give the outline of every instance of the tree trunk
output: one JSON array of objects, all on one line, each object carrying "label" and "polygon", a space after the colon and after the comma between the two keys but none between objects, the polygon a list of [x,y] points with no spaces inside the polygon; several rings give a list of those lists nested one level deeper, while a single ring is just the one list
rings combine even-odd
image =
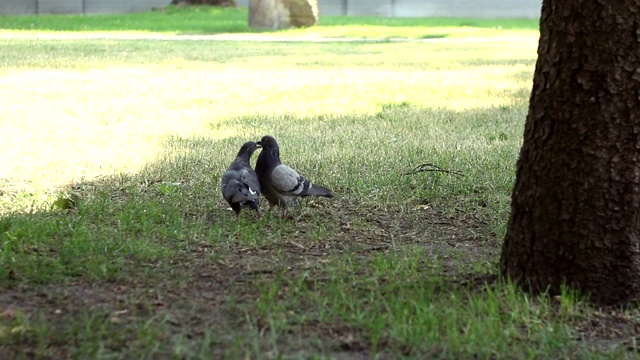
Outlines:
[{"label": "tree trunk", "polygon": [[592,1],[562,1],[544,0],[540,24],[541,34],[528,116],[526,120],[524,140],[517,166],[517,179],[512,195],[512,208],[501,257],[501,272],[529,290],[557,294],[565,284],[590,295],[592,301],[601,304],[619,304],[639,299],[640,283],[639,217],[640,201],[640,0]]}]

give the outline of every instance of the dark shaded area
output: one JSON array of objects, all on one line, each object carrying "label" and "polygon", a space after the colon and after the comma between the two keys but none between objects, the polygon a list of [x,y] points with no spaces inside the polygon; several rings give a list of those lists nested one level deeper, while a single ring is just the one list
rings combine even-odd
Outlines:
[{"label": "dark shaded area", "polygon": [[[247,211],[238,222],[219,195],[218,187],[222,171],[206,161],[199,149],[212,142],[204,139],[172,139],[171,145],[181,156],[178,169],[171,160],[151,164],[143,174],[105,178],[68,186],[79,199],[70,208],[7,216],[0,220],[0,243],[5,244],[3,261],[14,256],[16,262],[4,261],[0,265],[0,329],[17,329],[9,336],[0,337],[0,354],[8,358],[89,356],[100,343],[109,352],[129,351],[135,357],[147,352],[159,358],[168,357],[180,341],[193,354],[197,346],[217,356],[242,357],[248,344],[238,339],[241,334],[260,339],[259,347],[267,346],[270,321],[256,307],[264,288],[276,283],[284,289],[302,281],[307,289],[322,288],[336,274],[330,263],[350,258],[354,273],[343,276],[377,277],[368,270],[372,261],[383,254],[393,255],[418,247],[425,257],[442,259],[445,266],[437,273],[449,282],[444,292],[470,287],[480,290],[485,282],[494,282],[493,275],[460,268],[458,259],[463,258],[470,263],[495,262],[498,249],[494,233],[487,233],[487,218],[433,205],[408,213],[396,207],[383,209],[357,201],[358,194],[345,186],[334,189],[340,195],[337,199],[307,201],[293,210],[294,221],[281,220],[276,212],[255,223],[253,213]],[[348,357],[367,356],[371,344],[366,331],[342,322],[310,321],[292,325],[291,342],[280,344],[289,353],[323,351]],[[296,333],[320,339],[322,347],[306,343],[296,344]],[[379,348],[396,354],[403,345],[386,339]],[[419,267],[427,280],[435,270],[426,259]],[[34,326],[20,330],[26,316]],[[379,278],[391,289],[398,285]],[[356,287],[352,291],[366,293],[369,289]],[[152,242],[137,250],[136,243]],[[246,139],[228,139],[235,144]],[[318,311],[313,305],[307,311]]]},{"label": "dark shaded area", "polygon": [[[374,287],[393,297],[415,289],[431,289],[435,297],[456,294],[483,294],[496,288],[495,264],[500,250],[498,236],[490,229],[496,215],[485,211],[490,190],[479,185],[464,199],[476,205],[450,203],[426,196],[397,205],[368,202],[364,190],[342,184],[332,188],[337,198],[308,200],[293,210],[294,221],[280,220],[278,211],[257,222],[252,212],[244,213],[237,222],[217,190],[224,168],[208,161],[207,153],[220,151],[222,144],[210,139],[179,139],[165,143],[179,157],[153,163],[140,174],[110,177],[68,186],[79,198],[71,208],[12,215],[0,219],[0,241],[4,250],[0,270],[0,328],[12,334],[0,338],[0,354],[7,358],[34,357],[90,357],[100,351],[108,355],[126,350],[131,358],[181,358],[173,352],[180,346],[191,356],[245,358],[250,348],[257,352],[272,349],[271,331],[282,331],[276,343],[283,356],[306,358],[318,354],[347,359],[370,358],[372,345],[369,330],[337,317],[318,321],[314,314],[332,309],[309,298],[296,303],[291,300],[296,291],[321,291],[336,283],[342,284],[356,298],[366,298]],[[576,320],[581,342],[602,341],[603,348],[633,337],[637,321],[604,310],[594,318]],[[458,353],[428,344],[406,344],[385,333],[376,345],[381,358],[433,356],[474,357],[472,353]],[[375,272],[375,262],[381,259],[396,259],[400,265],[405,254],[417,252],[421,257],[411,278],[397,276],[392,269],[382,275]],[[402,115],[415,110],[409,102],[385,104],[377,115],[381,122],[402,122]],[[278,328],[270,312],[291,310],[307,315]],[[496,121],[494,116],[508,108],[478,109],[476,126],[481,127]],[[407,188],[414,191],[442,184],[421,173],[422,180]],[[344,123],[355,129],[362,118],[325,118],[336,127]],[[230,144],[240,144],[248,139],[239,137],[222,140]],[[265,297],[281,309],[264,310]],[[235,119],[224,126],[245,123],[250,119]],[[494,142],[498,143],[508,136],[497,132]],[[457,112],[449,111],[450,121],[458,121]],[[280,119],[285,126],[294,117]],[[370,141],[377,134],[367,134]],[[23,326],[25,317],[31,325]],[[346,265],[338,270],[336,263]]]},{"label": "dark shaded area", "polygon": [[[533,67],[535,64],[535,60],[525,59],[487,59],[474,59],[476,60],[462,61],[457,62],[461,64],[468,67],[475,66],[520,66]],[[524,71],[521,73],[526,74],[526,78],[531,79],[532,75],[531,71]]]}]

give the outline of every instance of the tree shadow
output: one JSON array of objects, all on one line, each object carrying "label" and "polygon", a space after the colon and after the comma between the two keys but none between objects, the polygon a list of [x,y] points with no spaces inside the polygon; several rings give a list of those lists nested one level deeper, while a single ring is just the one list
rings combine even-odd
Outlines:
[{"label": "tree shadow", "polygon": [[[291,283],[302,277],[318,280],[336,275],[337,268],[351,265],[363,270],[383,258],[400,260],[416,252],[427,259],[437,259],[438,266],[420,265],[419,271],[426,277],[472,279],[493,273],[498,251],[498,235],[489,226],[495,214],[484,211],[491,189],[482,189],[476,175],[484,170],[463,169],[471,179],[462,181],[442,176],[403,176],[400,170],[412,168],[409,163],[428,160],[451,166],[457,165],[455,146],[436,156],[443,148],[417,136],[415,128],[406,128],[405,124],[446,124],[460,130],[460,112],[443,109],[421,109],[409,103],[391,103],[381,106],[374,130],[364,125],[371,117],[356,115],[300,119],[288,115],[269,119],[236,119],[241,122],[256,121],[262,124],[247,134],[221,139],[168,137],[164,142],[163,157],[135,174],[124,174],[71,184],[61,191],[58,198],[70,200],[45,210],[0,217],[0,283],[3,289],[0,304],[18,314],[1,324],[14,326],[26,318],[46,324],[31,330],[12,343],[15,349],[33,348],[38,338],[48,338],[46,346],[67,355],[80,333],[77,329],[55,335],[61,326],[76,329],[81,322],[90,330],[91,341],[102,342],[113,349],[147,341],[158,345],[165,354],[182,341],[191,347],[207,333],[225,339],[250,330],[261,319],[255,304],[275,282]],[[282,220],[276,211],[257,221],[254,212],[244,212],[238,221],[219,194],[220,176],[245,141],[257,139],[266,133],[282,139],[282,157],[306,175],[326,182],[338,194],[334,200],[310,199],[294,210],[294,220]],[[465,115],[476,119],[475,136],[489,143],[488,135],[506,126],[507,121],[523,121],[507,108],[476,109]],[[115,339],[108,333],[132,332],[131,327],[146,329],[150,324],[159,331],[134,332],[130,340]],[[401,202],[385,201],[389,194],[404,194],[413,193]],[[302,143],[306,149],[299,155],[293,150]],[[431,188],[452,186],[440,194]],[[475,203],[471,208],[463,206],[461,199]],[[329,160],[336,168],[318,165]],[[509,139],[494,138],[496,146]],[[369,174],[365,179],[352,173]],[[246,314],[259,319],[246,320]],[[451,200],[459,205],[450,209]]]}]

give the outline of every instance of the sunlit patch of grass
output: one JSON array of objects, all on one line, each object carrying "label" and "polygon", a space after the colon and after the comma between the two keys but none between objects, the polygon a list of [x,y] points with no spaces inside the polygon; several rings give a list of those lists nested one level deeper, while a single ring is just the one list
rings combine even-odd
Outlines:
[{"label": "sunlit patch of grass", "polygon": [[[17,53],[4,53],[4,65],[0,70],[0,104],[4,111],[0,129],[0,140],[5,143],[0,178],[28,182],[30,189],[47,189],[70,182],[121,172],[136,173],[145,165],[168,155],[162,152],[163,140],[170,136],[189,137],[195,135],[212,140],[250,134],[256,138],[265,133],[281,134],[268,119],[286,117],[288,123],[303,118],[364,116],[362,124],[367,127],[366,116],[377,116],[385,104],[408,103],[415,108],[463,110],[513,105],[514,95],[525,99],[531,80],[519,75],[528,71],[533,51],[531,44],[516,43],[497,55],[493,50],[502,45],[442,44],[278,44],[260,45],[256,44],[214,43],[218,51],[210,52],[211,43],[87,42],[83,41],[63,43],[52,42],[8,41],[4,44],[27,53],[18,57]],[[333,131],[332,138],[339,139],[342,133]],[[495,59],[504,59],[504,63],[494,66]],[[328,132],[318,122],[318,131]],[[418,124],[428,124],[419,118],[415,118]],[[215,55],[228,49],[227,55]],[[472,61],[474,66],[460,65]],[[244,55],[238,48],[248,49]],[[392,122],[391,129],[400,129]]]},{"label": "sunlit patch of grass", "polygon": [[[162,145],[162,138],[171,134],[185,136],[194,134],[206,127],[209,138],[216,139],[234,135],[238,130],[223,126],[224,118],[211,118],[202,104],[208,104],[208,100],[194,95],[199,92],[196,88],[180,86],[169,89],[173,84],[166,82],[167,76],[154,77],[154,70],[123,68],[79,71],[53,70],[23,70],[6,74],[1,80],[4,95],[0,102],[6,111],[2,123],[2,140],[6,147],[3,154],[0,178],[8,178],[28,180],[36,187],[62,184],[74,179],[92,178],[98,175],[113,174],[117,172],[137,172],[147,163],[156,160]],[[207,124],[212,121],[220,125],[214,130]],[[178,90],[178,96],[170,90]]]},{"label": "sunlit patch of grass", "polygon": [[396,26],[392,27],[376,25],[356,25],[350,25],[330,26],[326,25],[302,29],[292,29],[279,32],[275,35],[284,37],[293,35],[314,37],[321,38],[325,37],[348,38],[381,39],[441,39],[445,38],[449,39],[468,38],[491,38],[509,36],[526,38],[527,37],[535,38],[537,35],[537,30],[512,30],[506,31],[502,29],[494,28],[468,27],[452,27],[408,26],[404,27]]}]

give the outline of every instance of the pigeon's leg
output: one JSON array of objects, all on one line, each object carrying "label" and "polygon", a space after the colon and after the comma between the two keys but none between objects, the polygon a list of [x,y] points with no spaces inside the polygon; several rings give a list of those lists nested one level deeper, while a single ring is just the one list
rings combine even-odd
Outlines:
[{"label": "pigeon's leg", "polygon": [[262,218],[262,214],[260,210],[259,204],[258,203],[254,203],[250,206],[256,211],[257,215],[257,218],[260,219]]},{"label": "pigeon's leg", "polygon": [[282,218],[284,219],[288,218],[288,214],[287,207],[283,207]]},{"label": "pigeon's leg", "polygon": [[233,211],[234,211],[236,215],[236,219],[240,219],[241,207],[238,203],[234,203],[230,205]]}]

